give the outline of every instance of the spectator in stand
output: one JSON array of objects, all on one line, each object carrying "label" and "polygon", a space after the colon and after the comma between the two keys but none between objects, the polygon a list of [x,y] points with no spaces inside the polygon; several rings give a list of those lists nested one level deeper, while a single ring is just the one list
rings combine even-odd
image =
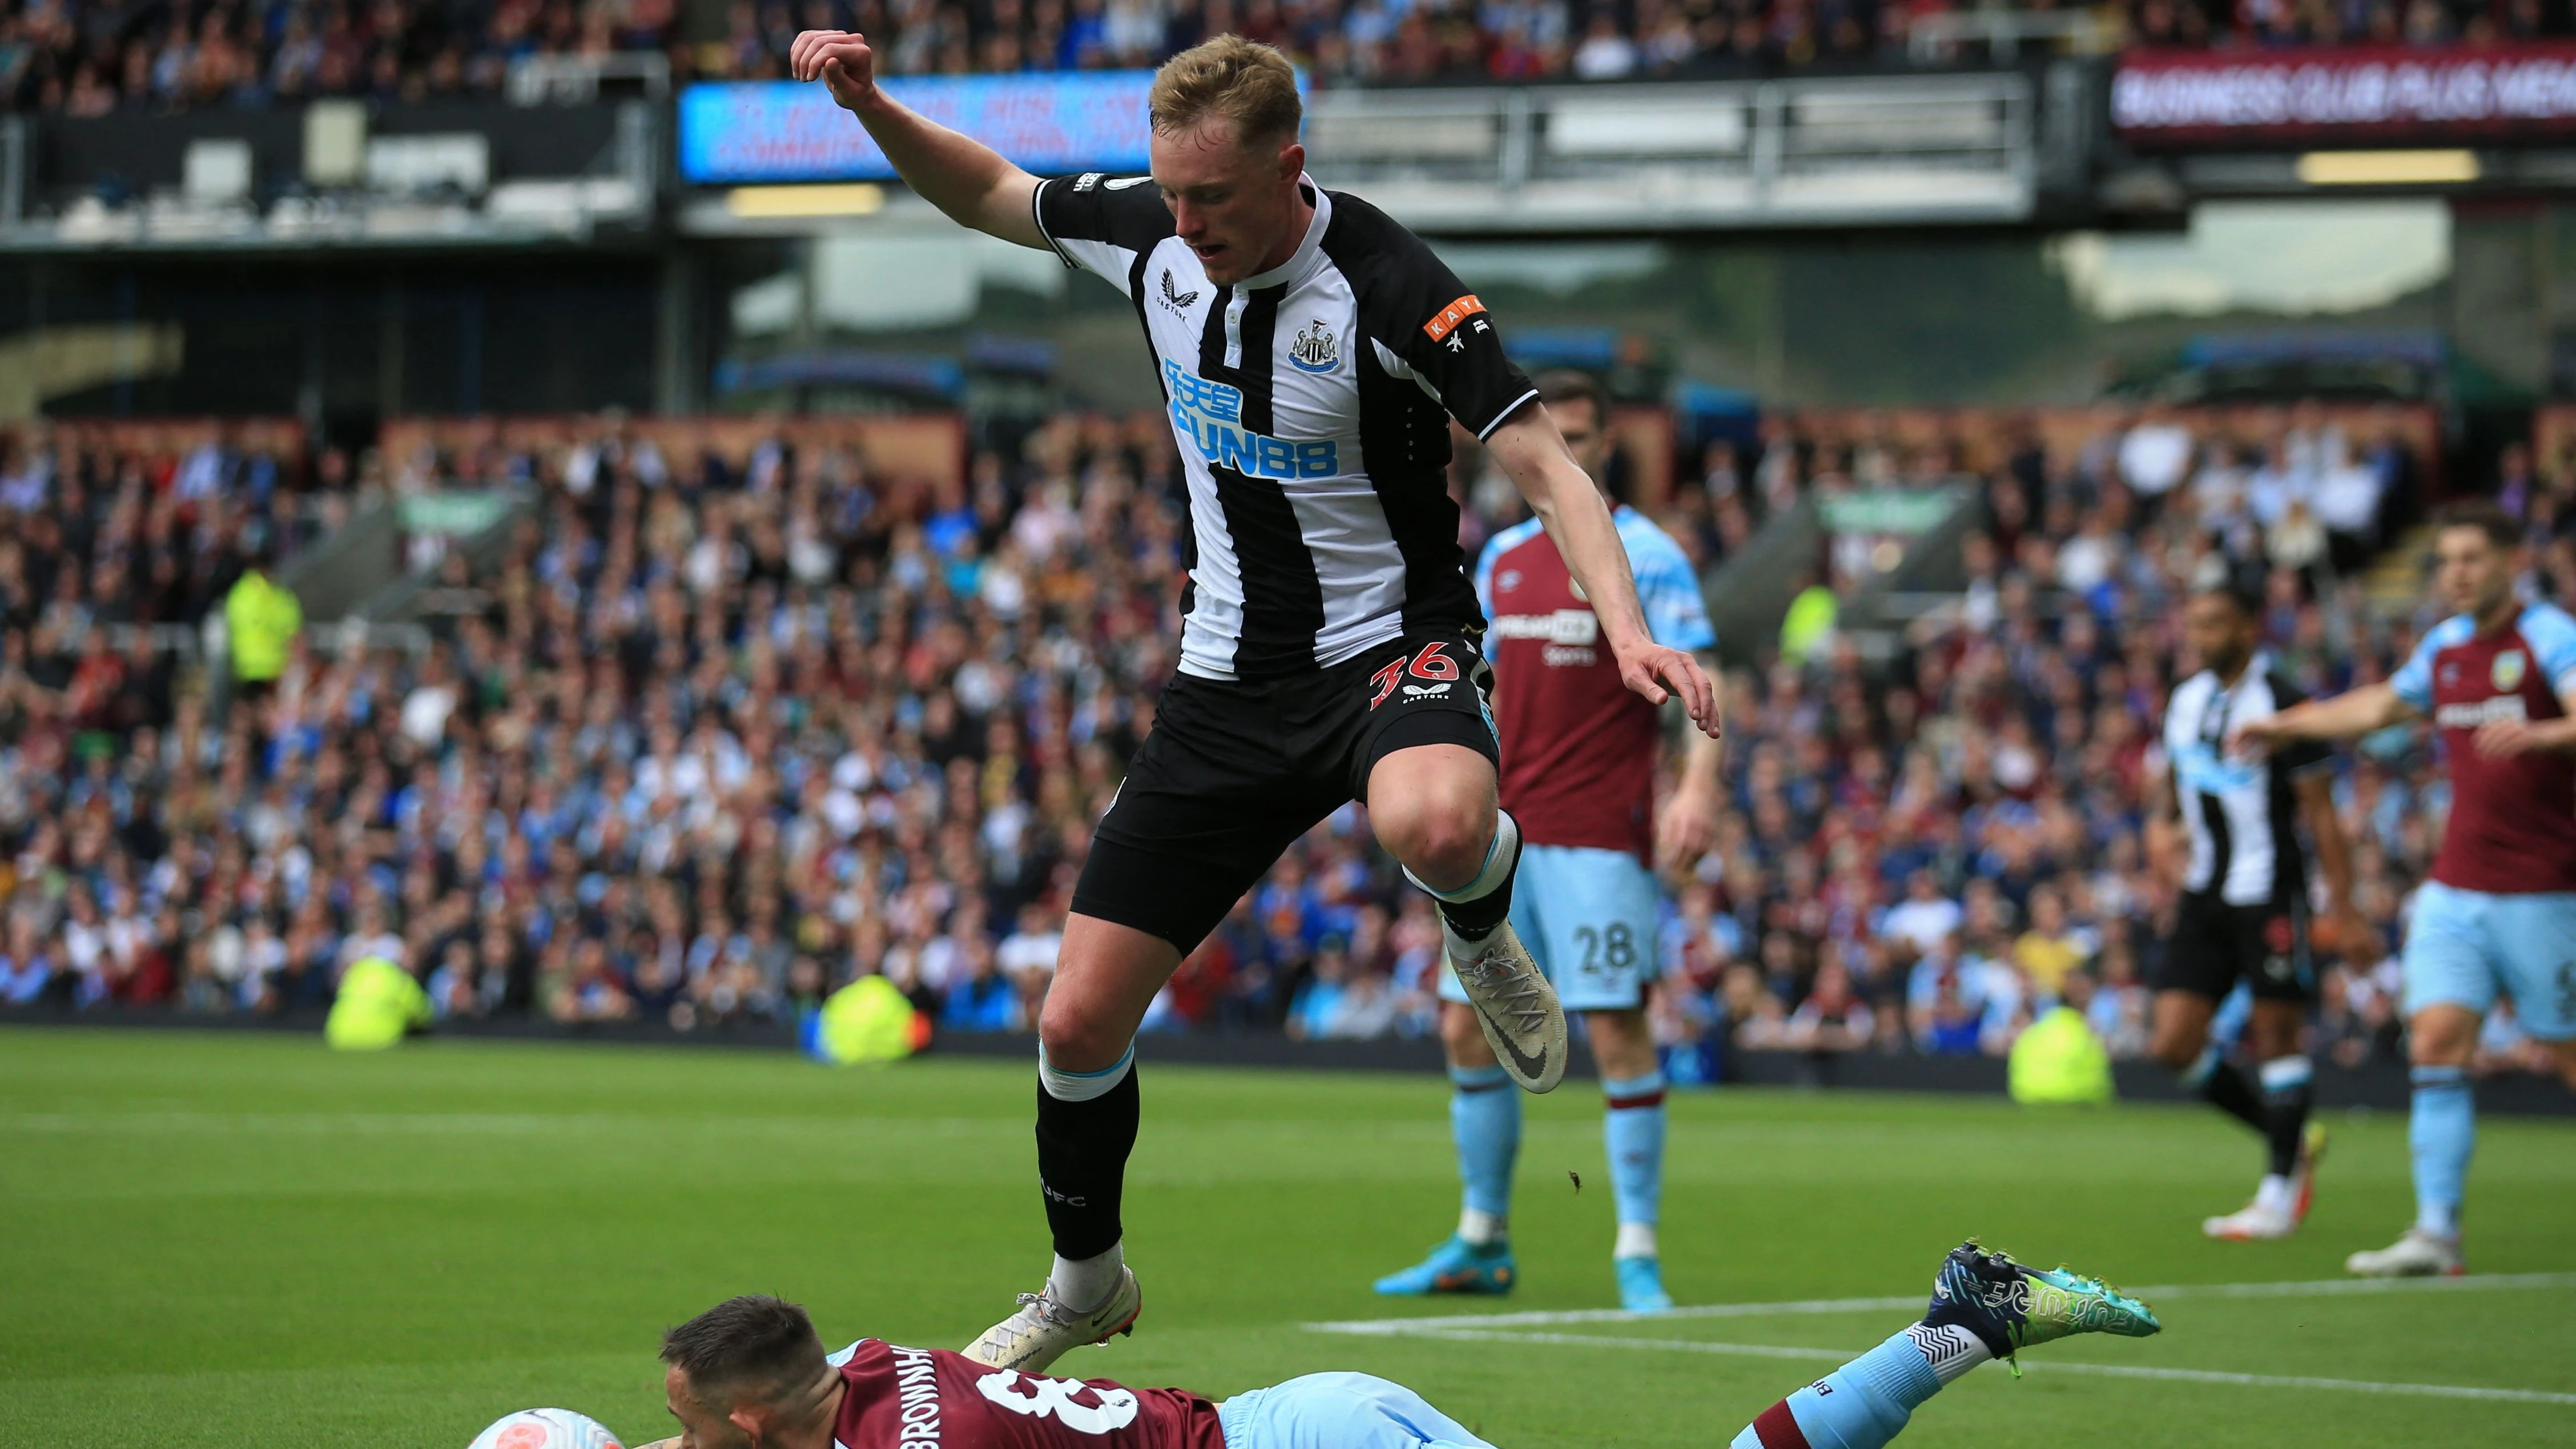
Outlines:
[{"label": "spectator in stand", "polygon": [[2189,475],[2198,443],[2189,427],[2169,408],[2150,408],[2122,435],[2118,449],[2118,477],[2141,501],[2145,517],[2152,519],[2165,500]]},{"label": "spectator in stand", "polygon": [[1959,931],[1965,916],[1959,904],[1941,893],[1937,876],[1929,867],[1918,867],[1908,874],[1905,899],[1886,910],[1877,928],[1882,937],[1904,945],[1916,958],[1931,952],[1938,943]]},{"label": "spectator in stand", "polygon": [[[1066,414],[980,453],[955,486],[886,470],[850,441],[797,424],[722,433],[650,421],[568,421],[548,435],[464,434],[357,464],[244,431],[141,445],[59,423],[0,444],[0,910],[0,994],[70,1002],[78,980],[112,1004],[177,992],[191,1009],[285,1010],[327,1002],[340,963],[373,952],[440,982],[448,1012],[685,1023],[792,1017],[859,973],[882,972],[954,1029],[1030,1020],[1045,996],[1066,887],[1171,665],[1169,614],[1183,577],[1173,460],[1160,421]],[[2003,1051],[2027,1011],[2093,957],[2090,1021],[2118,1055],[2136,1050],[2135,984],[2174,904],[2135,843],[2154,742],[2139,725],[2186,672],[2172,611],[2204,568],[2266,573],[2270,642],[2304,689],[2324,693],[2388,671],[2423,621],[2370,616],[2356,591],[2279,568],[2224,471],[2245,438],[2177,410],[2199,468],[2146,518],[2119,473],[2124,423],[2079,446],[2038,442],[2027,419],[1898,447],[1881,421],[1766,417],[1761,448],[1723,459],[1723,508],[1783,507],[1818,487],[1955,467],[1984,500],[1962,599],[1914,625],[1882,669],[1839,636],[1726,681],[1738,755],[1715,851],[1682,868],[1652,1018],[1668,1059],[1702,1060],[1705,1032],[1753,1047],[1840,1026],[1889,1050]],[[479,568],[453,553],[433,563],[462,604],[419,646],[291,650],[263,722],[210,715],[193,673],[142,625],[201,619],[263,542],[300,546],[351,483],[429,489],[496,476],[524,477],[538,499],[528,535]],[[1291,1011],[1313,1036],[1403,1030],[1419,994],[1422,902],[1373,851],[1356,808],[1304,840],[1177,976],[1156,1020],[1175,1029],[1277,1030]],[[2339,805],[2356,840],[2356,896],[2385,936],[2430,858],[2428,756],[2399,737],[2353,755]],[[2390,982],[2335,967],[2321,1025],[2339,1061],[2390,1050]],[[2332,419],[2307,413],[2278,426],[2279,458],[2335,456]],[[2524,517],[2564,544],[2565,487],[2533,485]],[[1455,472],[1470,534],[1505,521],[1475,510],[1476,449],[1463,445]],[[2383,419],[2363,421],[2375,477],[2403,480]]]},{"label": "spectator in stand", "polygon": [[[0,73],[12,109],[93,117],[119,111],[299,104],[326,96],[412,103],[500,93],[520,62],[566,65],[622,54],[659,54],[678,78],[777,79],[798,26],[865,31],[886,76],[1144,67],[1227,29],[1284,48],[1323,86],[1566,79],[1615,82],[1643,77],[1726,77],[1915,62],[1914,23],[1946,9],[1851,0],[1640,1],[1516,0],[1424,7],[1378,0],[1165,0],[1161,4],[1000,0],[968,6],[811,0],[795,12],[736,0],[723,15],[723,35],[686,39],[674,0],[503,0],[484,6],[416,0],[304,0],[260,11],[226,0],[125,13],[92,0],[22,4],[0,11],[7,61]],[[2273,5],[2222,12],[2182,0],[2130,0],[2129,42],[2153,47],[2367,43],[2439,46],[2463,37],[2507,42],[2568,33],[2564,9],[2521,3],[2458,24],[2432,0],[2346,9]],[[1939,38],[1928,52],[1942,62],[1978,66],[2005,60],[1988,41]]]},{"label": "spectator in stand", "polygon": [[2011,954],[2012,964],[2034,991],[2043,998],[2057,999],[2066,975],[2083,967],[2093,956],[2091,932],[2071,926],[2063,897],[2054,886],[2042,885],[2031,894],[2029,928],[2015,940]]},{"label": "spectator in stand", "polygon": [[1782,1045],[1798,1050],[1836,1052],[1860,1050],[1871,1045],[1875,1032],[1875,1020],[1869,1004],[1854,991],[1850,972],[1839,962],[1828,962],[1818,970],[1814,987],[1795,1012],[1791,1014],[1782,1033]]}]

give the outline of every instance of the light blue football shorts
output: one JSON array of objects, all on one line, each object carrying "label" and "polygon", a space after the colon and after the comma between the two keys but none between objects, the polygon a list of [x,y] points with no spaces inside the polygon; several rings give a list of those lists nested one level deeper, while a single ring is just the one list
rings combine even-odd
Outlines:
[{"label": "light blue football shorts", "polygon": [[1330,1372],[1302,1376],[1274,1386],[1246,1391],[1219,1404],[1220,1422],[1228,1449],[1494,1449],[1484,1441],[1402,1386],[1375,1376],[1349,1372]]},{"label": "light blue football shorts", "polygon": [[[1509,918],[1516,933],[1569,1011],[1632,1009],[1644,1005],[1644,984],[1660,974],[1659,891],[1652,873],[1633,854],[1590,847],[1526,845],[1519,863]],[[1438,993],[1445,1000],[1464,1003],[1466,998],[1452,971],[1445,968]]]},{"label": "light blue football shorts", "polygon": [[2409,1016],[2433,1004],[2454,1004],[2484,1016],[2500,992],[2512,998],[2518,1020],[2531,1037],[2549,1042],[2576,1038],[2576,893],[2494,894],[2468,891],[2428,881],[2418,890],[2404,948],[2405,1009]]}]

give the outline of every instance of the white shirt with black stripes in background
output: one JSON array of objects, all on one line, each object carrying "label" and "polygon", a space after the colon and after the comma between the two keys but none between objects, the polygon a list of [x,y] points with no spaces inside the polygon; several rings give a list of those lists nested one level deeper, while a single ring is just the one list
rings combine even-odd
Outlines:
[{"label": "white shirt with black stripes in background", "polygon": [[2168,706],[2163,740],[2191,850],[2184,886],[2193,893],[2214,895],[2229,905],[2266,905],[2306,895],[2308,887],[2292,781],[2299,775],[2332,765],[2332,753],[2323,744],[2304,740],[2275,749],[2264,759],[2229,758],[2224,741],[2243,724],[2269,717],[2305,699],[2281,674],[2268,654],[2257,652],[2231,687],[2206,669],[2175,688]]},{"label": "white shirt with black stripes in background", "polygon": [[1134,305],[1152,352],[1185,469],[1194,546],[1179,669],[1207,679],[1268,678],[1320,670],[1417,629],[1477,632],[1483,623],[1457,541],[1458,513],[1445,488],[1451,415],[1481,439],[1536,394],[1507,356],[1482,304],[1417,237],[1364,201],[1300,180],[1315,215],[1297,250],[1284,264],[1228,287],[1210,283],[1150,177],[1090,174],[1041,182],[1032,203],[1039,228],[1064,260],[1116,284]]}]

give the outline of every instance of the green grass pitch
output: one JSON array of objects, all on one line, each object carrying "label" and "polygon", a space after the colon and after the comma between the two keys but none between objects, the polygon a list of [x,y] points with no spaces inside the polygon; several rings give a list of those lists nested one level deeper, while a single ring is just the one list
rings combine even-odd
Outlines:
[{"label": "green grass pitch", "polygon": [[[658,1330],[735,1291],[776,1291],[808,1304],[828,1338],[959,1345],[1037,1283],[1048,1258],[1030,1148],[1032,1073],[1026,1064],[933,1059],[885,1070],[830,1071],[781,1054],[435,1041],[376,1056],[335,1056],[307,1038],[15,1029],[0,1044],[0,1445],[456,1448],[506,1409],[561,1403],[641,1440],[665,1433],[653,1348]],[[1366,1285],[1445,1234],[1456,1209],[1442,1085],[1437,1079],[1155,1067],[1149,1043],[1126,1222],[1147,1305],[1137,1336],[1068,1358],[1064,1371],[1227,1393],[1321,1368],[1358,1368],[1404,1381],[1505,1448],[1710,1449],[1831,1360],[1744,1356],[1705,1345],[1858,1350],[1909,1320],[1901,1308],[1582,1325],[1566,1334],[1656,1344],[1479,1342],[1316,1333],[1313,1321],[1613,1306],[1597,1095],[1581,1082],[1530,1103],[1515,1222],[1523,1284],[1504,1303],[1379,1300]],[[1664,1237],[1670,1286],[1684,1305],[1920,1294],[1940,1252],[1966,1235],[2133,1285],[2337,1279],[2345,1252],[2386,1242],[2410,1211],[2402,1119],[2340,1120],[2309,1228],[2288,1245],[2207,1244],[2197,1221],[2243,1201],[2257,1150],[2214,1113],[2155,1106],[2059,1115],[1983,1100],[1743,1091],[1675,1096]],[[2571,1277],[2452,1291],[2173,1300],[2158,1340],[2083,1340],[2032,1351],[2025,1380],[1983,1369],[1918,1412],[1905,1446],[2568,1445],[2576,1429],[2576,1125],[2485,1121],[2469,1203],[2473,1271]],[[2339,1379],[2344,1387],[2081,1376],[2053,1362]],[[2559,1397],[2504,1400],[2370,1392],[2349,1385],[2464,1385]]]}]

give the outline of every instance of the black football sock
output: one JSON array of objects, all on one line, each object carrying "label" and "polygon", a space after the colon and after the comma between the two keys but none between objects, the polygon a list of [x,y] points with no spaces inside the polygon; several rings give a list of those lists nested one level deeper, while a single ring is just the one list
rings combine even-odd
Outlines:
[{"label": "black football sock", "polygon": [[1069,1082],[1086,1085],[1085,1078],[1043,1070],[1039,1087],[1036,1138],[1041,1185],[1056,1255],[1071,1261],[1096,1257],[1120,1244],[1123,1173],[1140,1127],[1140,1098],[1131,1049],[1118,1065],[1091,1077],[1113,1080],[1092,1096],[1069,1099],[1050,1089],[1050,1076],[1060,1088]]},{"label": "black football sock", "polygon": [[1508,812],[1497,811],[1494,835],[1485,864],[1475,879],[1451,893],[1432,889],[1407,870],[1408,878],[1434,896],[1445,922],[1458,937],[1471,942],[1483,941],[1507,920],[1522,842],[1516,822]]},{"label": "black football sock", "polygon": [[2260,1068],[2271,1174],[2283,1177],[2291,1176],[2298,1168],[2307,1121],[2312,1110],[2314,1096],[2312,1066],[2306,1056],[2290,1056],[2267,1061]]},{"label": "black football sock", "polygon": [[1485,895],[1463,902],[1439,901],[1441,913],[1453,931],[1463,939],[1478,942],[1489,936],[1507,920],[1512,898],[1512,888],[1516,878],[1517,858],[1498,886]]},{"label": "black football sock", "polygon": [[2258,1134],[2270,1135],[2270,1120],[2263,1103],[2239,1069],[2219,1056],[2219,1048],[2212,1045],[2190,1071],[2183,1074],[2184,1083],[2195,1087],[2204,1100],[2242,1121]]}]

